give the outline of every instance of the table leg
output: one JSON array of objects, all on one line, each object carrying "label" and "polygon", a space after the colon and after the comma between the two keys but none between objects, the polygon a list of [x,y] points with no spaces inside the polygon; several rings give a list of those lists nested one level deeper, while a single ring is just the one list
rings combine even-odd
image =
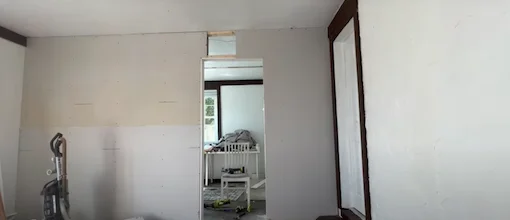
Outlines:
[{"label": "table leg", "polygon": [[259,179],[259,154],[257,153],[255,154],[256,158],[256,177],[258,181]]},{"label": "table leg", "polygon": [[206,162],[205,171],[205,186],[208,186],[209,178],[208,179],[209,173],[209,168],[208,170],[209,164],[209,154],[206,153],[205,156],[205,164]]},{"label": "table leg", "polygon": [[212,155],[211,154],[210,162],[211,178],[210,176],[211,183],[214,183],[214,172],[215,174],[214,159],[215,157]]}]

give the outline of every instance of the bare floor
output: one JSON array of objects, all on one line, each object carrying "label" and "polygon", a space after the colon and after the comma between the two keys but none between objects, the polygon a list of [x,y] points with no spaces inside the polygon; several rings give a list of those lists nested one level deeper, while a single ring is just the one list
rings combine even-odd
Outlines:
[{"label": "bare floor", "polygon": [[[264,185],[259,188],[255,189],[251,189],[251,200],[254,201],[252,200],[258,201],[265,200],[265,185]],[[218,183],[212,183],[214,184],[209,184],[209,186],[205,188],[215,188],[220,189],[220,184]],[[242,187],[242,184],[236,185],[238,184],[231,184],[232,186],[237,187]],[[245,194],[243,194],[240,199],[240,201],[243,200],[245,200]],[[259,181],[254,181],[252,182],[256,183]]]},{"label": "bare floor", "polygon": [[[240,219],[243,220],[265,220],[267,219],[265,215],[266,214],[265,209],[265,201],[252,201],[252,211],[246,215],[241,217]],[[237,213],[233,212],[229,212],[217,211],[206,209],[204,209],[204,220],[231,220],[235,219]],[[232,203],[230,207],[235,207],[239,205],[243,206],[247,206],[245,201],[237,201]]]},{"label": "bare floor", "polygon": [[[251,189],[251,201],[252,211],[239,219],[244,220],[266,220],[266,211],[265,192],[265,188],[263,185],[261,188],[255,189]],[[230,220],[235,219],[237,213],[231,212],[227,212],[204,209],[204,220]],[[227,207],[234,207],[241,206],[246,207],[246,196],[247,195],[243,194],[238,201],[235,201]],[[206,188],[220,188],[220,184],[218,183],[216,184],[211,184]],[[213,201],[204,201],[207,203]],[[236,186],[235,183],[231,185]]]}]

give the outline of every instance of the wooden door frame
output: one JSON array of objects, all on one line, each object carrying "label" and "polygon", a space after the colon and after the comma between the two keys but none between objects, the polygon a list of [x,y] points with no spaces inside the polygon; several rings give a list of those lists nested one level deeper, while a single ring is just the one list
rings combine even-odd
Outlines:
[{"label": "wooden door frame", "polygon": [[0,38],[2,38],[13,43],[20,45],[24,47],[27,47],[27,37],[26,37],[15,32],[4,27],[0,26]]},{"label": "wooden door frame", "polygon": [[336,174],[337,196],[338,208],[342,210],[341,216],[346,219],[356,219],[350,210],[342,209],[341,196],[340,166],[339,155],[338,130],[335,79],[334,52],[334,41],[346,26],[352,18],[353,19],[354,25],[355,49],[356,58],[358,94],[360,129],[362,161],[363,184],[364,188],[365,214],[366,220],[371,220],[371,203],[367,151],[367,147],[365,108],[363,84],[362,57],[361,55],[360,30],[358,8],[358,0],[345,0],[333,19],[328,28],[328,34],[330,50],[332,99],[334,120],[334,133]]}]

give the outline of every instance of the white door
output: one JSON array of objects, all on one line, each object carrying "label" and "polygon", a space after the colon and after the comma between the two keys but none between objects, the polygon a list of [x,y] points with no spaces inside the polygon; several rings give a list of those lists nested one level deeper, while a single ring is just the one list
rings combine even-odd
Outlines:
[{"label": "white door", "polygon": [[365,216],[364,196],[361,147],[359,106],[358,99],[357,72],[356,65],[355,42],[353,21],[351,20],[334,42],[335,81],[336,93],[337,116],[340,171],[341,190],[342,202],[342,208],[354,209]]}]

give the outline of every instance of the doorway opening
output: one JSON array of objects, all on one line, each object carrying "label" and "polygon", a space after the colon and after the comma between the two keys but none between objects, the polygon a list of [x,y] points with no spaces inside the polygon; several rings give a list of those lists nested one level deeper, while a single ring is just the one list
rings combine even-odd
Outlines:
[{"label": "doorway opening", "polygon": [[262,59],[208,58],[202,60],[202,73],[203,89],[201,101],[203,112],[201,123],[202,131],[203,152],[201,152],[203,177],[201,183],[201,219],[232,219],[240,215],[253,216],[257,219],[264,218],[266,213],[265,200],[265,145],[263,63]]},{"label": "doorway opening", "polygon": [[333,114],[335,119],[334,124],[335,147],[336,159],[337,197],[339,212],[343,219],[354,220],[362,219],[371,220],[371,204],[367,149],[367,137],[363,83],[363,74],[361,48],[360,29],[357,0],[345,0],[336,14],[328,28],[328,34],[330,45]]},{"label": "doorway opening", "polygon": [[337,111],[338,142],[341,189],[341,207],[350,210],[361,217],[365,217],[364,191],[361,146],[360,127],[358,87],[357,77],[355,43],[353,19],[351,19],[333,43],[335,70],[335,80]]}]

